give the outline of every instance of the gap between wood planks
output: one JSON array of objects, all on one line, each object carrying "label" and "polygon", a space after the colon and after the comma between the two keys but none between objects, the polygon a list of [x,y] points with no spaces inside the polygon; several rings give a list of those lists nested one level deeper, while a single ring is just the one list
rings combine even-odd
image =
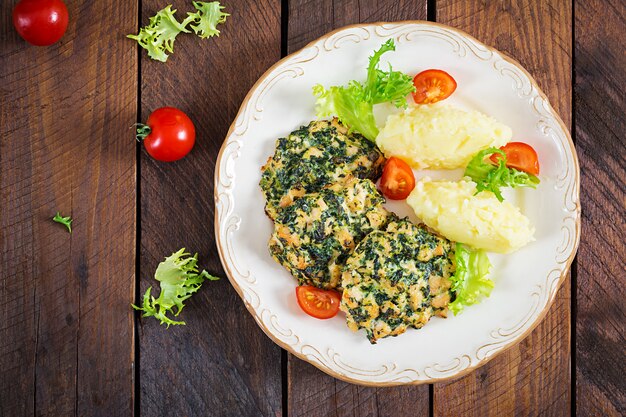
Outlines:
[{"label": "gap between wood planks", "polygon": [[[570,411],[573,416],[577,416],[576,403],[576,329],[577,307],[577,286],[578,256],[576,255],[573,260],[570,270]],[[571,112],[570,135],[575,146],[577,145],[576,134],[576,103],[575,99],[576,77],[576,41],[575,37],[576,1],[572,1],[571,46],[572,55],[571,60]],[[582,213],[580,221],[582,222]]]},{"label": "gap between wood planks", "polygon": [[[437,10],[436,0],[427,0],[427,5],[426,9],[427,13],[427,20],[432,22],[436,22],[437,20],[436,12]],[[434,384],[429,384],[429,417],[434,417]]]},{"label": "gap between wood planks", "polygon": [[[281,365],[282,399],[281,403],[282,409],[282,417],[288,417],[288,397],[289,385],[288,364],[289,356],[287,351],[281,348]],[[288,52],[288,33],[289,11],[289,0],[281,0],[281,13],[280,17],[281,27],[280,39],[281,45],[280,44],[281,58],[287,56]]]},{"label": "gap between wood planks", "polygon": [[[283,349],[281,351],[281,369],[282,391],[282,417],[289,417],[289,369],[288,365],[289,355],[287,351]],[[281,0],[281,58],[288,55],[288,40],[289,33],[288,29],[289,21],[289,0]],[[436,22],[436,0],[426,0],[427,21]],[[429,417],[434,417],[434,385],[429,383],[429,409],[428,413]]]},{"label": "gap between wood planks", "polygon": [[[140,305],[141,301],[141,289],[140,285],[141,275],[140,265],[141,231],[141,146],[136,146],[136,208],[135,265],[135,305]],[[140,311],[134,310],[134,357],[133,406],[133,413],[135,417],[141,416],[140,403],[141,388],[140,383],[140,346],[139,329]],[[136,123],[142,123],[141,116],[141,99],[142,95],[141,72],[141,58],[142,48],[137,48],[137,96]],[[138,16],[136,29],[138,34],[142,24],[142,0],[137,0],[137,10]]]}]

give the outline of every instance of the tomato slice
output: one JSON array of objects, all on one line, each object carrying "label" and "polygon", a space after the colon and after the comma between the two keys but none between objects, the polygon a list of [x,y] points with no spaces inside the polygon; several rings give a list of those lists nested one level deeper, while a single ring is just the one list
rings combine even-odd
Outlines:
[{"label": "tomato slice", "polygon": [[390,157],[387,161],[384,167],[381,179],[380,186],[382,193],[387,197],[393,200],[401,200],[406,199],[415,186],[415,178],[411,167],[401,159],[396,157]]},{"label": "tomato slice", "polygon": [[[507,167],[517,169],[534,175],[538,175],[540,171],[537,153],[532,146],[522,142],[511,142],[500,148],[500,149],[505,152],[507,159]],[[501,155],[497,154],[494,154],[489,158],[493,163],[497,164]]]},{"label": "tomato slice", "polygon": [[337,291],[320,289],[309,285],[305,285],[296,287],[296,295],[298,303],[304,312],[313,317],[320,319],[328,319],[334,317],[339,310],[341,296]]},{"label": "tomato slice", "polygon": [[445,99],[448,97],[455,91],[457,84],[454,78],[446,72],[438,69],[430,69],[419,73],[414,77],[413,81],[416,91],[412,93],[415,103],[420,104],[428,104],[437,102]]}]

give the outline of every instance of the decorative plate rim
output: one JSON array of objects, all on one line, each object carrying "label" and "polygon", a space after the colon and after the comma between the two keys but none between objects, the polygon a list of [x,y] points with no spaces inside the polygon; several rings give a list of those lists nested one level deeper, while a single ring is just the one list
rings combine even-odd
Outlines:
[{"label": "decorative plate rim", "polygon": [[[347,25],[332,31],[310,42],[300,49],[282,58],[265,71],[247,93],[229,129],[216,159],[214,181],[214,228],[217,247],[221,262],[230,282],[261,329],[272,341],[298,358],[308,362],[329,375],[344,381],[361,385],[377,387],[407,385],[441,382],[459,378],[482,366],[520,342],[542,322],[553,303],[558,291],[568,274],[579,245],[581,229],[580,180],[580,168],[575,147],[568,129],[532,76],[517,60],[498,50],[485,44],[463,31],[443,24],[419,20],[406,20],[402,21]],[[425,378],[402,381],[398,379],[383,381],[372,381],[353,378],[308,357],[306,353],[297,351],[294,346],[279,339],[265,324],[262,316],[266,312],[270,314],[270,322],[273,316],[268,309],[257,311],[246,298],[229,265],[226,261],[221,237],[220,208],[222,157],[238,127],[240,119],[244,117],[252,98],[261,85],[276,70],[288,61],[301,54],[318,43],[325,44],[331,38],[341,32],[353,29],[373,29],[375,34],[378,27],[391,26],[395,29],[411,25],[428,26],[450,32],[472,41],[489,52],[498,56],[522,72],[527,78],[532,88],[543,102],[545,109],[557,123],[569,146],[573,164],[574,187],[571,196],[574,207],[567,212],[573,213],[575,234],[570,254],[563,262],[556,261],[563,267],[553,269],[548,273],[548,277],[555,271],[560,273],[557,283],[546,290],[548,298],[543,308],[536,316],[534,320],[526,330],[503,343],[496,342],[494,350],[487,351],[475,364],[461,369],[453,374],[440,377],[429,376],[427,372],[423,373]],[[438,363],[423,368],[425,369],[441,367]],[[301,348],[311,347],[319,354],[316,348],[306,345]],[[463,359],[468,355],[461,355],[457,360]],[[418,372],[411,369],[406,369],[399,372],[409,371]],[[477,353],[489,344],[478,348]],[[564,250],[570,245],[566,243]],[[522,326],[530,320],[530,316]],[[317,55],[305,61],[314,59]]]}]

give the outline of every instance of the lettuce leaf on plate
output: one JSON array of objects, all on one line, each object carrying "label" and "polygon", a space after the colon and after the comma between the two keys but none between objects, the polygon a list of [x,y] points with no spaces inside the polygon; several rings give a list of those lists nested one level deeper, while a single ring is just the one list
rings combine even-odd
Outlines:
[{"label": "lettuce leaf on plate", "polygon": [[375,141],[378,132],[373,113],[373,105],[386,102],[392,103],[397,107],[406,107],[406,96],[415,90],[411,76],[398,71],[393,71],[390,64],[388,72],[378,68],[382,54],[386,52],[395,50],[395,43],[391,38],[379,48],[369,59],[366,82],[362,83],[355,80],[350,81],[347,86],[332,86],[327,89],[319,84],[313,87],[313,93],[317,97],[316,106],[317,117],[337,116],[342,123],[362,134],[371,141]]},{"label": "lettuce leaf on plate", "polygon": [[456,273],[451,277],[452,285],[451,289],[455,292],[456,296],[454,300],[449,305],[449,309],[456,315],[462,311],[465,306],[469,306],[480,302],[484,297],[489,297],[494,286],[493,281],[488,278],[489,273],[492,266],[484,250],[474,250],[461,243],[456,243],[455,254]]},{"label": "lettuce leaf on plate", "polygon": [[[494,147],[492,147],[477,153],[472,159],[467,166],[464,175],[469,177],[477,184],[476,193],[486,190],[493,192],[501,203],[504,199],[499,189],[503,187],[525,187],[536,188],[540,181],[536,176],[513,168],[506,167],[507,160],[505,152]],[[489,162],[487,158],[493,154],[498,154],[502,156],[498,160],[498,165]]]}]

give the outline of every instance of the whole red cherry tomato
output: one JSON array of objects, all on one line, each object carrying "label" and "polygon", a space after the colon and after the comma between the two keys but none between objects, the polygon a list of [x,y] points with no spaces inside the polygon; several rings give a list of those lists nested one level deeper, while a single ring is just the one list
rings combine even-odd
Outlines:
[{"label": "whole red cherry tomato", "polygon": [[183,111],[170,107],[162,107],[151,113],[145,125],[140,124],[137,129],[137,139],[143,142],[147,151],[154,159],[165,162],[170,162],[178,160],[182,158],[190,152],[194,145],[195,141],[195,129],[192,121]]},{"label": "whole red cherry tomato", "polygon": [[38,46],[46,46],[51,45],[58,41],[64,34],[67,28],[69,20],[69,16],[67,8],[65,4],[62,0],[20,0],[13,10],[13,23],[19,35],[30,44]]}]

